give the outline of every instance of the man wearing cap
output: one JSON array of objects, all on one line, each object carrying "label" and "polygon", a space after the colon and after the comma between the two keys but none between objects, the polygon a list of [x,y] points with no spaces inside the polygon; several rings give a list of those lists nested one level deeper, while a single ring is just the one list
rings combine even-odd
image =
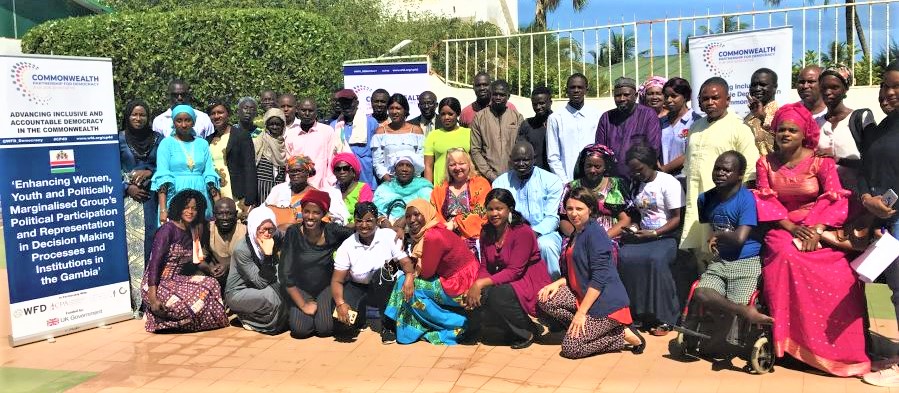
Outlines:
[{"label": "man wearing cap", "polygon": [[426,137],[432,130],[436,128],[437,97],[432,91],[423,91],[418,97],[418,107],[420,111],[420,115],[410,120],[411,123],[419,125]]},{"label": "man wearing cap", "polygon": [[350,152],[356,156],[362,166],[358,179],[367,184],[374,191],[377,186],[377,180],[374,172],[370,141],[378,126],[378,122],[373,117],[358,110],[359,103],[358,98],[354,91],[350,89],[344,89],[335,93],[335,97],[341,112],[337,119],[331,122],[330,126],[335,130],[338,141],[337,152]]},{"label": "man wearing cap", "polygon": [[596,131],[596,143],[602,144],[612,149],[615,154],[616,165],[613,169],[612,175],[630,179],[630,173],[625,156],[630,147],[637,144],[645,144],[653,148],[657,153],[661,151],[661,133],[660,122],[656,113],[653,109],[637,103],[637,91],[635,81],[630,78],[622,77],[615,80],[613,93],[616,108],[606,112],[601,116]]}]

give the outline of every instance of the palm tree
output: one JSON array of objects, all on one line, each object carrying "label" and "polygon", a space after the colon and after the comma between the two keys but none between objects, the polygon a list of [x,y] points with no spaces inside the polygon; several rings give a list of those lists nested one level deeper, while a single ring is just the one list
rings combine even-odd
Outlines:
[{"label": "palm tree", "polygon": [[633,59],[634,55],[635,41],[632,33],[622,35],[612,32],[610,40],[611,42],[611,48],[609,47],[609,43],[602,43],[600,46],[599,64],[615,64],[626,60]]},{"label": "palm tree", "polygon": [[591,57],[592,59],[592,63],[590,63],[595,65],[598,64],[599,58],[599,56],[596,50],[592,50],[592,49],[587,52]]},{"label": "palm tree", "polygon": [[[855,7],[856,0],[843,0],[846,5],[845,20],[844,27],[845,25],[846,42],[854,42],[854,36],[856,32],[858,35],[858,39],[862,52],[865,57],[871,57],[867,46],[867,42],[862,25]],[[766,4],[774,6],[779,6],[782,0],[763,0]],[[830,0],[824,0],[825,5],[830,4]],[[814,0],[806,0],[807,3],[814,3]]]},{"label": "palm tree", "polygon": [[[545,31],[547,26],[547,15],[548,13],[557,9],[561,2],[560,0],[536,0],[536,7],[534,24],[537,29]],[[575,11],[581,11],[587,4],[588,0],[572,0],[572,5]]]}]

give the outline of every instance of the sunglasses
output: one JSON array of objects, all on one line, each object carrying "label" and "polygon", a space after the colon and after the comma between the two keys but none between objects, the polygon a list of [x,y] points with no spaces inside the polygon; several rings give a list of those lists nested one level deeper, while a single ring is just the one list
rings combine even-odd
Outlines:
[{"label": "sunglasses", "polygon": [[354,169],[350,166],[335,166],[334,169],[335,172],[348,172],[353,170]]}]

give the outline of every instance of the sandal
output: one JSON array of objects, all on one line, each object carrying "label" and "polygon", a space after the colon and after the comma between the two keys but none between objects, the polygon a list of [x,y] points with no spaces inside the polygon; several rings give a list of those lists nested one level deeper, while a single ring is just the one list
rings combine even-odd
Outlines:
[{"label": "sandal", "polygon": [[630,349],[631,352],[636,355],[642,354],[644,352],[646,345],[646,341],[645,339],[634,326],[629,326],[628,329],[637,336],[640,341],[640,345],[632,345]]},{"label": "sandal", "polygon": [[649,330],[649,334],[653,336],[660,337],[665,336],[672,330],[669,326],[665,324],[662,324],[657,326],[650,329]]}]

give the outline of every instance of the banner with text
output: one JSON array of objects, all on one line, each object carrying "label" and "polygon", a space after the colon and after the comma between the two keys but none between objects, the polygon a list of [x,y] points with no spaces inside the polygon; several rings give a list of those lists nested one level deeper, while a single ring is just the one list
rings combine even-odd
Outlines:
[{"label": "banner with text", "polygon": [[360,104],[360,109],[365,110],[365,114],[371,114],[371,95],[375,90],[382,88],[388,91],[391,95],[397,93],[405,95],[410,106],[409,120],[420,115],[418,107],[418,95],[429,89],[428,66],[427,62],[410,63],[353,64],[343,66],[345,88],[351,89],[357,94]]},{"label": "banner with text", "polygon": [[0,81],[0,168],[0,204],[3,210],[3,230],[9,286],[11,332],[10,343],[15,346],[131,318],[129,276],[127,264],[117,129],[113,93],[112,62],[108,59],[26,55],[12,57],[0,55],[0,69],[6,71]]},{"label": "banner with text", "polygon": [[779,76],[779,84],[775,97],[776,101],[783,104],[788,100],[787,91],[791,89],[792,65],[792,27],[776,28],[729,33],[689,38],[689,48],[693,106],[699,113],[698,97],[701,85],[705,80],[716,76],[724,78],[730,86],[730,111],[742,117],[749,113],[748,98],[750,80],[753,72],[761,68],[769,68]]}]

